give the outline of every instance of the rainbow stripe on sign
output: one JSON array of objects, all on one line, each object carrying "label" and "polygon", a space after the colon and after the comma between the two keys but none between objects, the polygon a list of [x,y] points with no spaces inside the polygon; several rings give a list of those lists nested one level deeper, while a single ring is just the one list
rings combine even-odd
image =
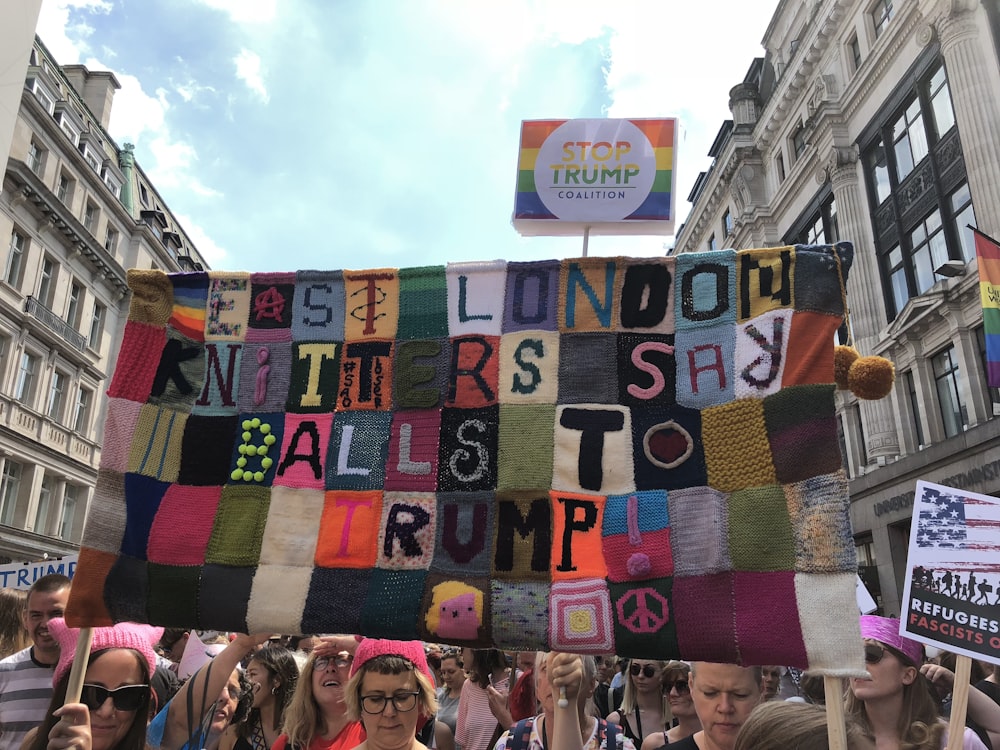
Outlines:
[{"label": "rainbow stripe on sign", "polygon": [[986,344],[987,375],[989,387],[1000,387],[1000,244],[974,228],[975,242],[980,280],[980,289]]}]

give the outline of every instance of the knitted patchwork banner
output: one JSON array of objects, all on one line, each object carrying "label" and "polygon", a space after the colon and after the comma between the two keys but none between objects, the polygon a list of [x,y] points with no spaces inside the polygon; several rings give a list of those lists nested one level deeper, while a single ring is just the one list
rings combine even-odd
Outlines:
[{"label": "knitted patchwork banner", "polygon": [[856,674],[862,667],[855,592],[856,562],[835,417],[833,352],[853,249],[844,243],[682,255],[676,258],[590,258],[528,263],[464,263],[439,267],[258,274],[129,272],[132,301],[108,395],[104,451],[68,610],[73,625],[100,625],[126,620],[197,629],[293,633],[337,632],[468,645],[796,666],[830,674]]}]

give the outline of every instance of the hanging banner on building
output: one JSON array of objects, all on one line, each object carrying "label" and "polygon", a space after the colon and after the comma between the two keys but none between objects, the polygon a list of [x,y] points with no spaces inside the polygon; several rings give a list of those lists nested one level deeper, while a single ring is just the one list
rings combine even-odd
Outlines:
[{"label": "hanging banner on building", "polygon": [[927,482],[918,481],[912,519],[901,625],[902,634],[945,650],[1000,664],[1000,499]]},{"label": "hanging banner on building", "polygon": [[973,228],[979,275],[986,347],[987,382],[990,387],[1000,388],[1000,245],[990,237]]},{"label": "hanging banner on building", "polygon": [[522,125],[513,226],[521,234],[527,236],[581,236],[588,227],[591,234],[620,235],[637,234],[668,235],[674,232],[677,124],[675,119],[577,119],[523,121]]}]

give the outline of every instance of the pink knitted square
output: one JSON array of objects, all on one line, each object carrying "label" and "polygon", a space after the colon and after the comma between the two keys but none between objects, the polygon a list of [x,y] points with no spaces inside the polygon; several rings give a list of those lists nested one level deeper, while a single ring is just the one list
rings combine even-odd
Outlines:
[{"label": "pink knitted square", "polygon": [[111,397],[108,401],[108,407],[101,455],[100,468],[107,469],[123,474],[128,470],[128,463],[132,441],[143,404],[133,400]]},{"label": "pink knitted square", "polygon": [[276,472],[273,482],[273,486],[283,486],[324,490],[324,470],[333,418],[333,414],[297,414],[289,412],[285,416],[283,440],[280,451],[275,451]]},{"label": "pink knitted square", "polygon": [[[777,664],[805,669],[810,667],[800,625],[794,571],[762,572],[734,571],[734,588],[736,639],[742,664]],[[781,636],[776,638],[776,627],[780,623]]]},{"label": "pink knitted square", "polygon": [[550,625],[549,636],[551,649],[573,653],[605,653],[614,652],[612,609],[610,597],[606,582],[601,579],[582,579],[584,580],[556,582],[552,584],[550,599]]},{"label": "pink knitted square", "polygon": [[166,342],[166,331],[164,327],[150,325],[129,320],[126,323],[113,377],[108,392],[109,397],[127,399],[144,403],[149,398],[160,361],[160,357]]},{"label": "pink knitted square", "polygon": [[437,477],[441,416],[440,409],[401,411],[394,415],[391,430],[388,459],[386,467],[384,489],[389,490],[402,490],[432,492],[437,489]]},{"label": "pink knitted square", "polygon": [[147,547],[147,555],[150,562],[172,565],[204,565],[206,551],[221,494],[221,486],[190,486],[173,484],[167,490],[151,526]]}]

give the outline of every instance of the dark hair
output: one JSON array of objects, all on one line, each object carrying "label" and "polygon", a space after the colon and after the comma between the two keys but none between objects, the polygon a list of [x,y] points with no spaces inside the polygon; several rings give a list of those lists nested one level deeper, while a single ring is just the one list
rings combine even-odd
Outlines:
[{"label": "dark hair", "polygon": [[[251,655],[248,663],[256,662],[266,669],[271,679],[277,678],[280,683],[274,693],[275,705],[273,730],[281,731],[285,710],[294,692],[299,675],[298,665],[291,653],[285,646],[269,645]],[[246,721],[237,725],[238,736],[249,738],[254,724],[260,721],[260,711],[251,707]]]},{"label": "dark hair", "polygon": [[472,664],[465,666],[469,673],[469,678],[475,684],[484,689],[491,684],[491,674],[498,669],[506,668],[507,664],[505,655],[499,649],[472,649],[473,656]]},{"label": "dark hair", "polygon": [[71,586],[71,580],[65,575],[58,573],[51,573],[38,579],[33,583],[28,592],[28,599],[34,593],[52,593]]}]

